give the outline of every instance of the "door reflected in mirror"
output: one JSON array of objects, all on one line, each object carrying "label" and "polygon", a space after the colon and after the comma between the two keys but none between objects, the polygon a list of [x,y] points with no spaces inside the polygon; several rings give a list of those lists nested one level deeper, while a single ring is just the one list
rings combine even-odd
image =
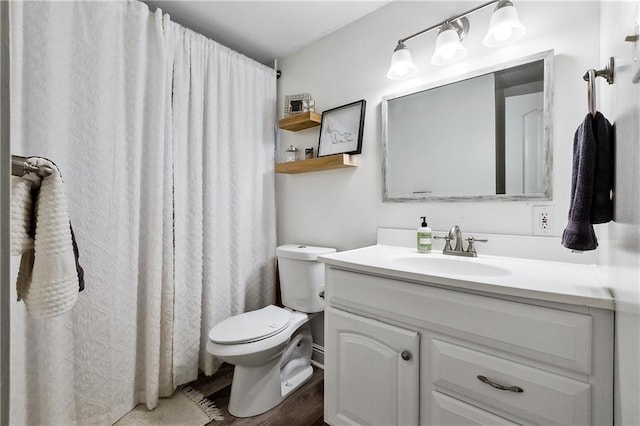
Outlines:
[{"label": "door reflected in mirror", "polygon": [[382,102],[384,158],[384,201],[439,200],[466,200],[501,199],[510,200],[551,199],[551,173],[550,118],[552,50],[443,82],[385,97]]}]

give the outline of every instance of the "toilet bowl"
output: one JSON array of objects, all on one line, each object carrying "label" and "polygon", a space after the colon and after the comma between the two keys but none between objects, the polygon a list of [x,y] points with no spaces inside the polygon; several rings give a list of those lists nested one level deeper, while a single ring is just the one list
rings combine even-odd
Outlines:
[{"label": "toilet bowl", "polygon": [[221,360],[235,366],[228,412],[237,417],[249,417],[265,412],[277,405],[312,376],[312,368],[310,362],[312,347],[312,340],[307,314],[296,312],[270,305],[259,310],[249,312],[232,317],[220,323],[210,331],[206,350]]},{"label": "toilet bowl", "polygon": [[318,254],[334,253],[336,249],[298,245],[285,245],[277,248],[282,297],[285,308],[272,305],[253,311],[240,314],[227,319],[216,325],[210,330],[207,351],[225,362],[235,365],[228,411],[236,417],[251,417],[267,411],[276,406],[308,380],[313,372],[310,362],[313,345],[309,320],[318,312],[324,310],[324,304],[319,294],[324,281],[324,266],[316,261]]}]

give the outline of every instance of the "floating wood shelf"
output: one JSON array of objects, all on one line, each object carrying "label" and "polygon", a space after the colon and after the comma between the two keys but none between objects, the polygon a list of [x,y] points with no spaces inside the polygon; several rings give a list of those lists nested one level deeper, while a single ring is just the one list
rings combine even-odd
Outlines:
[{"label": "floating wood shelf", "polygon": [[332,156],[319,157],[311,159],[292,162],[288,162],[276,164],[275,169],[276,173],[294,174],[325,170],[344,168],[353,167],[357,167],[358,163],[358,157],[354,155],[342,154],[330,155]]},{"label": "floating wood shelf", "polygon": [[286,130],[293,131],[297,131],[317,126],[321,124],[321,115],[315,112],[304,112],[291,116],[283,118],[279,120],[279,128]]}]

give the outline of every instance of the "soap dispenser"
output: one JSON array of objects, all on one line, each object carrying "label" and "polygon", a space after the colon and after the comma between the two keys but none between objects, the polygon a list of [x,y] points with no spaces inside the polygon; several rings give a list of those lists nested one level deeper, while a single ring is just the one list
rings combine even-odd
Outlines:
[{"label": "soap dispenser", "polygon": [[421,225],[417,228],[417,251],[420,253],[430,253],[432,248],[432,230],[428,226],[426,221],[426,217],[421,217],[422,221]]}]

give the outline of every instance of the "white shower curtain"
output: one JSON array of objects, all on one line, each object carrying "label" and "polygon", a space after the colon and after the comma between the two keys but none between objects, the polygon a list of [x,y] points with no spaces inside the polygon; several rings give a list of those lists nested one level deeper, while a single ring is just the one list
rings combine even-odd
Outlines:
[{"label": "white shower curtain", "polygon": [[170,97],[167,87],[161,13],[150,14],[146,5],[138,2],[11,2],[11,65],[12,153],[45,156],[56,162],[62,172],[71,218],[85,272],[86,287],[72,311],[49,320],[30,320],[22,303],[13,303],[11,315],[11,423],[32,425],[111,424],[140,401],[154,408],[159,397],[173,393],[171,366],[171,329],[173,294],[171,196],[171,149],[166,143],[164,123]]},{"label": "white shower curtain", "polygon": [[208,328],[228,316],[271,303],[274,298],[275,214],[273,162],[274,155],[275,85],[274,71],[176,24],[138,2],[11,2],[11,63],[12,153],[45,156],[56,162],[62,173],[85,276],[86,287],[72,311],[50,320],[30,320],[20,302],[11,307],[11,424],[111,424],[140,401],[153,409],[159,397],[171,394],[175,386],[196,378],[198,367],[211,374],[218,365],[205,349]]},{"label": "white shower curtain", "polygon": [[174,146],[175,256],[174,377],[177,385],[196,379],[198,367],[210,375],[219,365],[206,350],[207,335],[212,326],[232,315],[264,306],[274,301],[275,279],[275,253],[274,134],[276,91],[275,71],[177,24],[165,19],[165,32],[168,58],[173,58],[173,109],[171,138]]}]

